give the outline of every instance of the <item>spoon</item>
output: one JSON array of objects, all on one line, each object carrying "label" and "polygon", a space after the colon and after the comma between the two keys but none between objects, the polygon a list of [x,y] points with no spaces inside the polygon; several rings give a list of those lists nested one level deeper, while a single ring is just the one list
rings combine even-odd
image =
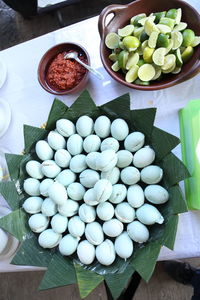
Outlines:
[{"label": "spoon", "polygon": [[83,66],[97,77],[98,79],[103,80],[104,78],[102,74],[90,66],[81,61],[78,57],[78,53],[74,51],[75,52],[70,52],[64,55],[64,58],[67,59],[73,59],[77,61],[77,62]]}]

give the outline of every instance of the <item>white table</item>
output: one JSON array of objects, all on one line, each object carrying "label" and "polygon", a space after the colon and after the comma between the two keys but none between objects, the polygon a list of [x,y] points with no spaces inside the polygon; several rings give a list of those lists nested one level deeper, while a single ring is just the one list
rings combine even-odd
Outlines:
[{"label": "white table", "polygon": [[[91,58],[91,64],[105,75],[105,80],[101,82],[91,75],[87,88],[98,106],[122,94],[129,92],[131,97],[131,108],[140,108],[157,107],[157,112],[155,125],[179,137],[178,112],[180,108],[184,107],[188,101],[200,97],[200,90],[199,86],[200,74],[189,81],[168,89],[158,91],[146,92],[129,89],[119,84],[112,79],[103,68],[99,55],[99,46],[100,40],[97,27],[98,16],[53,32],[32,40],[0,52],[0,57],[6,63],[8,71],[7,80],[4,85],[0,90],[0,97],[9,102],[12,110],[12,120],[9,128],[6,134],[0,140],[0,148],[6,148],[12,153],[20,153],[23,148],[23,124],[39,126],[46,121],[54,96],[48,93],[41,88],[37,79],[37,67],[41,57],[49,48],[58,43],[70,41],[79,43],[87,49]],[[191,211],[180,216],[174,251],[169,250],[163,247],[158,260],[195,257],[200,256],[200,211]],[[22,267],[9,265],[9,261],[0,262],[0,272],[37,269],[32,267]],[[70,106],[78,95],[71,95],[69,96],[57,97]],[[192,0],[193,5],[200,11],[200,4],[198,0]],[[181,158],[180,145],[173,152]],[[0,204],[5,204],[4,200],[0,197]]]}]

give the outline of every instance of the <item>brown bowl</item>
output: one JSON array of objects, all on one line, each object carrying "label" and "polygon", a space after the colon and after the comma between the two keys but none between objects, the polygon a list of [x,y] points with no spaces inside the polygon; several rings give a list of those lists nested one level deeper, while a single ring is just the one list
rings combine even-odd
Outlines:
[{"label": "brown bowl", "polygon": [[[121,28],[129,24],[131,17],[140,13],[145,13],[148,15],[153,12],[163,11],[168,10],[171,8],[182,8],[182,21],[187,23],[190,29],[194,30],[196,36],[200,36],[200,15],[192,6],[185,2],[181,0],[137,0],[126,5],[111,5],[106,7],[101,13],[99,17],[98,25],[99,31],[101,37],[100,52],[101,59],[104,66],[108,73],[116,80],[122,84],[127,86],[131,88],[142,90],[155,90],[167,88],[180,83],[191,78],[197,74],[200,70],[200,45],[194,48],[194,53],[191,59],[187,63],[183,65],[181,72],[178,74],[166,74],[163,79],[158,82],[153,82],[148,86],[137,85],[133,83],[127,83],[124,78],[123,74],[119,72],[114,72],[111,68],[112,63],[109,58],[110,50],[105,45],[105,39],[106,35],[110,32],[117,32],[118,28]],[[106,24],[109,15],[113,14],[113,16],[107,25]]]},{"label": "brown bowl", "polygon": [[64,90],[57,90],[53,88],[48,84],[47,77],[47,73],[49,66],[52,61],[58,54],[63,52],[66,51],[74,50],[81,54],[86,55],[85,56],[87,60],[87,64],[90,64],[90,60],[88,52],[81,46],[79,44],[71,43],[61,43],[63,44],[58,44],[55,46],[49,49],[43,56],[40,61],[38,68],[38,80],[41,86],[48,92],[57,95],[63,95],[75,93],[79,92],[84,89],[87,83],[89,74],[87,69],[86,72],[81,80],[77,85],[70,89]]}]

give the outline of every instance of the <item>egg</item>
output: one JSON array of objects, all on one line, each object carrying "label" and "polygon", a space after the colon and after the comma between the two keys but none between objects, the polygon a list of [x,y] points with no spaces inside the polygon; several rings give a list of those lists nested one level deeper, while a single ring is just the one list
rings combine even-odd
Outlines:
[{"label": "egg", "polygon": [[94,186],[94,191],[96,196],[96,200],[99,202],[106,202],[104,201],[108,200],[112,193],[112,185],[108,180],[104,179],[100,179]]},{"label": "egg", "polygon": [[62,215],[66,217],[70,217],[76,215],[78,211],[79,207],[79,206],[78,202],[70,199],[69,199],[62,205],[58,205],[58,212]]},{"label": "egg", "polygon": [[138,221],[133,221],[132,223],[128,224],[127,228],[127,232],[131,239],[136,242],[138,243],[142,243],[146,242],[149,238],[149,231],[147,227],[143,224]]},{"label": "egg", "polygon": [[50,186],[54,183],[54,180],[49,178],[45,178],[47,179],[42,180],[39,187],[40,193],[42,195],[46,197],[48,197],[48,190]]},{"label": "egg", "polygon": [[48,144],[49,144],[51,148],[55,150],[64,149],[66,145],[66,143],[65,139],[62,135],[55,131],[50,131],[47,137]]},{"label": "egg", "polygon": [[40,181],[38,179],[32,178],[27,178],[24,182],[23,189],[24,187],[24,190],[28,195],[33,196],[38,196],[40,195],[40,191],[39,189],[40,185]]},{"label": "egg", "polygon": [[126,197],[127,193],[127,189],[125,185],[123,184],[116,184],[114,185],[113,185],[112,189],[112,193],[110,197],[109,196],[109,201],[112,203],[116,204],[122,202]]},{"label": "egg", "polygon": [[94,221],[96,217],[96,212],[94,208],[94,207],[91,206],[84,203],[84,204],[81,205],[79,209],[79,216],[82,221],[86,223],[90,223]]},{"label": "egg", "polygon": [[104,222],[103,225],[103,231],[107,236],[111,237],[115,237],[119,236],[122,232],[124,227],[123,223],[119,221],[120,220],[114,218],[114,219],[109,220]]},{"label": "egg", "polygon": [[71,183],[75,182],[76,178],[76,174],[69,169],[64,169],[66,170],[61,171],[57,176],[55,180],[66,187],[68,187]]},{"label": "egg", "polygon": [[71,255],[76,251],[78,244],[79,238],[75,237],[71,236],[73,235],[68,234],[64,236],[61,240],[59,244],[59,250],[62,255],[67,256]]},{"label": "egg", "polygon": [[64,216],[62,216],[62,215],[58,213],[52,217],[51,222],[51,226],[54,231],[54,232],[58,233],[62,233],[66,231],[68,223],[68,218]]},{"label": "egg", "polygon": [[124,142],[124,145],[125,149],[131,152],[134,152],[138,150],[142,147],[143,147],[145,141],[145,137],[143,133],[135,131],[135,132],[130,133],[126,138]]},{"label": "egg", "polygon": [[99,156],[97,158],[96,165],[97,169],[101,171],[106,172],[112,169],[116,166],[117,162],[117,156],[114,150],[104,150],[106,151],[101,152]]},{"label": "egg", "polygon": [[52,229],[48,229],[44,231],[39,235],[38,240],[39,245],[44,248],[53,248],[57,246],[62,238],[62,235],[53,231]]},{"label": "egg", "polygon": [[37,213],[33,215],[29,218],[28,222],[29,226],[33,232],[38,233],[39,233],[45,230],[48,226],[49,222],[49,218],[40,213]]},{"label": "egg", "polygon": [[143,206],[139,207],[136,211],[136,216],[138,220],[142,223],[146,225],[152,225],[156,223],[161,224],[164,222],[164,218],[163,217],[157,208],[152,205],[148,204],[144,204]]},{"label": "egg", "polygon": [[144,192],[140,185],[136,184],[129,186],[127,193],[127,200],[130,205],[134,208],[138,208],[144,204],[145,198],[144,196]]},{"label": "egg", "polygon": [[101,172],[101,179],[106,179],[110,181],[112,185],[116,184],[119,180],[120,176],[120,172],[119,168],[115,167],[114,168],[106,172]]},{"label": "egg", "polygon": [[117,218],[119,220],[124,223],[129,223],[133,222],[133,221],[135,217],[135,212],[134,208],[131,207],[127,202],[123,202],[123,203],[118,204],[115,209],[115,215]]},{"label": "egg", "polygon": [[103,231],[101,225],[97,222],[92,222],[88,224],[87,223],[85,230],[85,235],[87,240],[92,244],[96,246],[102,243],[104,239],[104,236]]},{"label": "egg", "polygon": [[130,166],[125,168],[121,171],[121,178],[122,182],[128,185],[132,185],[136,183],[140,180],[140,173],[138,169],[134,167]]},{"label": "egg", "polygon": [[120,236],[117,237],[114,244],[115,250],[118,256],[126,260],[128,258],[133,254],[133,243],[129,236],[127,232],[123,232]]},{"label": "egg", "polygon": [[138,168],[143,168],[149,165],[154,161],[155,157],[155,151],[148,146],[145,147],[140,149],[134,154],[133,159],[133,165]]},{"label": "egg", "polygon": [[91,188],[94,187],[95,183],[100,179],[100,176],[98,172],[94,170],[88,169],[87,169],[82,172],[81,173],[79,177],[80,181],[80,182],[83,186],[87,188]]},{"label": "egg", "polygon": [[129,133],[129,129],[128,125],[125,120],[119,118],[117,119],[116,119],[112,122],[111,127],[111,135],[116,139],[120,141],[124,140],[127,136]]},{"label": "egg", "polygon": [[124,168],[128,166],[132,163],[133,157],[132,153],[130,151],[126,150],[121,150],[117,152],[118,161],[117,162],[117,167],[122,168]]},{"label": "egg", "polygon": [[101,138],[105,138],[109,136],[110,134],[111,123],[110,119],[106,116],[102,115],[103,116],[98,117],[95,122],[94,125],[94,130],[97,135]]},{"label": "egg", "polygon": [[24,210],[28,213],[31,214],[39,213],[40,212],[43,201],[44,200],[40,197],[33,197],[35,196],[27,198],[24,202],[23,205]]},{"label": "egg", "polygon": [[89,168],[96,170],[97,170],[97,164],[96,166],[97,158],[100,154],[99,152],[90,152],[86,157],[86,162]]},{"label": "egg", "polygon": [[61,172],[61,168],[54,162],[56,161],[50,160],[45,160],[42,164],[42,169],[41,167],[42,172],[45,176],[50,178],[54,178]]},{"label": "egg", "polygon": [[55,202],[51,199],[49,198],[48,198],[44,199],[44,200],[41,207],[41,211],[43,215],[50,217],[55,215],[57,211],[57,206]]},{"label": "egg", "polygon": [[109,150],[114,150],[116,153],[119,149],[119,142],[115,139],[113,137],[109,137],[105,139],[104,139],[101,144],[100,150],[102,151]]},{"label": "egg", "polygon": [[87,168],[86,159],[86,155],[82,154],[77,154],[79,155],[75,155],[71,160],[70,163],[70,167],[71,171],[76,172],[74,173],[79,173],[83,171]]},{"label": "egg", "polygon": [[36,179],[42,179],[44,176],[41,170],[41,165],[38,161],[32,160],[31,160],[26,163],[26,171],[30,177],[32,177]]},{"label": "egg", "polygon": [[89,205],[94,206],[98,204],[99,203],[96,199],[96,195],[93,188],[89,189],[88,189],[85,193],[83,198],[85,203]]},{"label": "egg", "polygon": [[146,167],[141,170],[141,179],[144,183],[149,184],[155,184],[159,182],[162,179],[163,175],[163,170],[159,166],[153,165],[151,165]]},{"label": "egg", "polygon": [[84,234],[85,230],[85,223],[81,220],[79,216],[75,216],[71,218],[70,219],[68,225],[68,230],[71,235],[75,237],[80,237]]},{"label": "egg", "polygon": [[54,152],[47,142],[45,140],[41,140],[37,142],[35,148],[36,153],[39,159],[41,159],[43,161],[47,160],[51,160],[53,158]]},{"label": "egg", "polygon": [[75,156],[76,155],[81,154],[81,153],[83,150],[83,141],[82,137],[78,134],[74,134],[70,136],[67,141],[67,149],[71,155]]},{"label": "egg", "polygon": [[54,158],[57,165],[62,168],[67,168],[69,165],[71,158],[71,156],[69,152],[65,149],[60,149],[56,151],[55,154]]},{"label": "egg", "polygon": [[97,209],[96,208],[97,215],[99,218],[100,219],[104,221],[107,221],[113,218],[114,214],[114,208],[112,204],[108,202],[106,202],[98,204]]},{"label": "egg", "polygon": [[105,266],[111,265],[114,261],[116,256],[114,247],[113,242],[107,239],[104,242],[96,247],[96,257],[99,262],[103,265],[107,265]]},{"label": "egg", "polygon": [[76,129],[79,135],[83,137],[90,136],[88,135],[92,134],[94,126],[94,122],[93,121],[89,116],[84,115],[80,117],[79,117],[76,123]]},{"label": "egg", "polygon": [[68,137],[72,135],[73,134],[75,134],[76,130],[75,131],[75,126],[72,121],[71,121],[67,119],[59,119],[56,123],[56,128],[59,134],[60,134],[65,137]]},{"label": "egg", "polygon": [[68,197],[67,192],[64,186],[58,182],[55,182],[49,187],[48,192],[49,196],[57,205],[61,205],[65,203],[67,201]]},{"label": "egg", "polygon": [[144,193],[144,194],[147,200],[152,203],[155,204],[161,204],[166,203],[169,199],[169,194],[167,190],[161,186],[159,185],[149,185],[145,188]]},{"label": "egg", "polygon": [[95,257],[95,247],[90,243],[86,240],[84,240],[80,242],[77,248],[77,254],[80,261],[82,263],[86,265],[88,265],[92,263],[94,261]]},{"label": "egg", "polygon": [[84,151],[88,153],[93,152],[95,152],[99,150],[101,143],[101,142],[100,138],[96,135],[90,135],[88,136],[84,139],[83,146]]},{"label": "egg", "polygon": [[75,183],[71,183],[67,188],[67,192],[69,197],[72,199],[77,201],[82,200],[85,193],[85,188],[82,186],[83,185],[77,182],[73,182]]}]

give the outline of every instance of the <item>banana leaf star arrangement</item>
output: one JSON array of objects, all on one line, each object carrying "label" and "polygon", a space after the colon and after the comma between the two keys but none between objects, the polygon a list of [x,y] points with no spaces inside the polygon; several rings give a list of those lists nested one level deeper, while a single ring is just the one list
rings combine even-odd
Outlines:
[{"label": "banana leaf star arrangement", "polygon": [[[87,91],[84,91],[73,104],[71,107],[67,107],[62,101],[55,99],[51,109],[45,129],[24,125],[24,138],[25,144],[24,155],[6,154],[6,159],[10,175],[10,181],[0,183],[0,191],[3,196],[13,211],[8,215],[0,219],[0,227],[16,237],[22,243],[11,263],[17,265],[25,265],[43,267],[47,267],[47,270],[40,284],[39,289],[41,290],[78,283],[81,298],[84,298],[104,280],[110,290],[114,299],[117,299],[122,292],[134,272],[138,272],[144,280],[148,281],[152,275],[162,244],[171,249],[173,249],[177,229],[178,219],[178,214],[187,211],[187,207],[178,184],[182,180],[188,177],[189,174],[184,164],[170,151],[180,143],[178,138],[158,128],[153,125],[156,112],[155,108],[135,110],[130,110],[130,101],[128,93],[119,97],[99,107],[97,107]],[[164,175],[162,185],[169,191],[169,201],[159,206],[159,210],[163,216],[165,220],[162,225],[152,225],[150,231],[150,238],[147,243],[135,245],[133,255],[125,261],[118,256],[112,265],[108,266],[104,266],[96,261],[88,266],[81,264],[75,255],[67,257],[62,256],[56,249],[51,250],[41,248],[38,243],[36,234],[31,231],[28,225],[28,214],[23,210],[22,205],[27,196],[23,190],[23,182],[27,175],[25,170],[25,166],[28,161],[33,159],[37,159],[34,148],[36,142],[47,137],[49,131],[55,129],[57,120],[64,118],[68,119],[74,122],[82,115],[87,115],[95,119],[101,115],[105,115],[112,120],[119,118],[124,119],[128,124],[131,131],[139,131],[145,134],[146,139],[146,143],[152,147],[156,153],[156,164],[163,169]]]}]

